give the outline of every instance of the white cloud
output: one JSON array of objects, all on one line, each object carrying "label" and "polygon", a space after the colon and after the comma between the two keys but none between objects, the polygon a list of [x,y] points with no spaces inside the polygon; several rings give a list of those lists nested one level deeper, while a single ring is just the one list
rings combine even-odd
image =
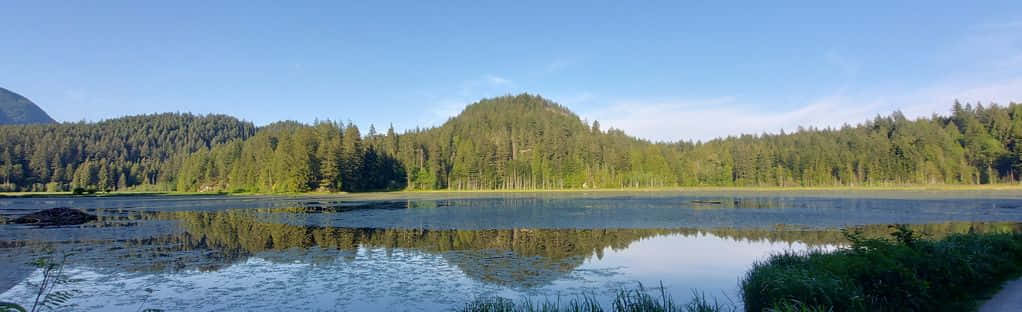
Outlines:
[{"label": "white cloud", "polygon": [[[1022,26],[1022,21],[1001,21],[974,26],[970,33],[956,40],[943,51],[933,51],[940,67],[946,69],[946,74],[933,80],[928,86],[909,90],[881,91],[883,86],[873,86],[873,92],[862,88],[844,88],[855,84],[862,66],[856,59],[832,50],[825,52],[825,61],[836,68],[835,74],[846,78],[842,86],[831,95],[802,103],[756,102],[747,98],[726,97],[703,99],[675,99],[671,100],[641,99],[622,100],[602,99],[607,106],[582,113],[586,118],[598,120],[607,127],[616,127],[638,137],[663,141],[675,141],[681,139],[706,140],[730,135],[776,133],[783,129],[790,132],[800,126],[822,128],[861,123],[878,115],[886,115],[900,109],[908,118],[927,117],[935,113],[947,115],[954,101],[1006,104],[1022,100]],[[776,110],[769,107],[796,107],[788,110]],[[848,90],[858,90],[850,95]]]},{"label": "white cloud", "polygon": [[1005,104],[1022,101],[1022,77],[1015,77],[999,81],[980,83],[976,83],[966,86],[942,85],[922,89],[899,99],[903,106],[902,110],[909,116],[927,116],[935,112],[945,114],[949,112],[950,107],[955,99],[961,102],[980,103],[987,104],[992,103]]},{"label": "white cloud", "polygon": [[632,135],[657,141],[675,141],[681,139],[707,140],[713,138],[746,133],[758,134],[765,132],[776,132],[782,129],[791,130],[799,126],[824,126],[838,124],[868,115],[864,106],[852,107],[844,106],[845,99],[838,97],[824,98],[794,110],[777,112],[757,111],[749,109],[749,105],[742,105],[736,97],[722,97],[711,99],[675,100],[652,103],[632,100],[620,102],[605,109],[597,110],[585,115],[590,119],[600,120],[605,127],[619,128]]},{"label": "white cloud", "polygon": [[838,95],[823,97],[791,110],[771,111],[755,108],[759,105],[734,97],[680,100],[622,100],[600,109],[596,109],[583,114],[587,119],[600,121],[602,125],[621,129],[632,135],[657,141],[702,140],[745,134],[777,133],[782,129],[789,133],[800,126],[822,128],[858,124],[879,115],[887,115],[896,110],[901,110],[908,118],[927,117],[934,113],[947,114],[953,101],[1007,104],[1013,101],[1022,101],[1022,77],[995,82],[974,84],[962,87],[948,86],[937,86],[918,90],[901,95],[878,96],[870,97]]}]

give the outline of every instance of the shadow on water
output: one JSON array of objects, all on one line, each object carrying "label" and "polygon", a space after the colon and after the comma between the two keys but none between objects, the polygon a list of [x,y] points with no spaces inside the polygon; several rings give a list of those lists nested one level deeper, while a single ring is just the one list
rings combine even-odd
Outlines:
[{"label": "shadow on water", "polygon": [[392,200],[370,201],[311,201],[303,202],[292,206],[263,209],[261,211],[276,213],[338,213],[362,210],[397,210],[413,208],[434,208],[450,206],[452,202],[444,200]]}]

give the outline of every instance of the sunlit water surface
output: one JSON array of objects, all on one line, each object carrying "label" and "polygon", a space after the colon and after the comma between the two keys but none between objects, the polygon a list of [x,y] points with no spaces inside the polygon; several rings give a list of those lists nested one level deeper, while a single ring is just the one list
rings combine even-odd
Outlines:
[{"label": "sunlit water surface", "polygon": [[663,287],[677,301],[686,302],[695,291],[724,302],[740,303],[736,284],[753,262],[784,250],[831,249],[845,243],[837,228],[859,226],[869,235],[885,235],[888,224],[905,224],[936,237],[965,231],[1019,231],[1022,220],[1022,200],[1012,196],[945,197],[921,196],[834,196],[750,195],[635,194],[583,195],[545,194],[489,195],[449,198],[442,195],[415,198],[283,197],[157,197],[0,199],[0,213],[8,218],[44,208],[73,207],[99,215],[101,220],[78,226],[43,228],[0,223],[0,301],[31,303],[43,271],[26,264],[34,258],[68,255],[65,274],[72,280],[58,287],[76,292],[68,304],[57,309],[72,311],[136,311],[148,308],[168,310],[348,310],[429,311],[454,309],[474,299],[491,296],[559,300],[587,294],[608,303],[618,289]]}]

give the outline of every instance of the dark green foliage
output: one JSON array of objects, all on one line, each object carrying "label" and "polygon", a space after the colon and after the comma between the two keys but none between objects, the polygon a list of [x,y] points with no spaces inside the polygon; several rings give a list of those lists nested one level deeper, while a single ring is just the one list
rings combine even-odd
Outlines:
[{"label": "dark green foliage", "polygon": [[23,307],[22,306],[15,303],[5,302],[0,302],[0,312],[28,312],[28,310]]},{"label": "dark green foliage", "polygon": [[619,130],[611,129],[605,132],[595,129],[564,107],[538,96],[524,94],[482,100],[469,106],[459,115],[437,128],[411,131],[399,137],[397,156],[409,171],[409,189],[453,189],[458,190],[592,188],[645,187],[661,187],[678,185],[669,160],[679,156],[667,145],[655,144],[628,136]]},{"label": "dark green foliage", "polygon": [[740,283],[747,311],[787,310],[882,311],[953,311],[970,310],[981,296],[995,289],[1004,281],[1022,272],[1022,234],[957,234],[938,241],[920,239],[906,227],[896,227],[893,241],[874,238],[865,238],[859,233],[848,233],[852,246],[832,252],[787,253],[776,255],[764,262],[756,264]]},{"label": "dark green foliage", "polygon": [[834,186],[920,184],[973,184],[1017,182],[1022,164],[1022,105],[1013,103],[1007,106],[954,105],[952,115],[908,120],[899,112],[854,126],[845,126],[838,129],[804,129],[788,134],[743,135],[704,142],[653,143],[630,137],[617,129],[601,130],[598,121],[590,125],[563,107],[537,96],[524,94],[483,100],[469,106],[459,115],[438,128],[412,131],[400,136],[397,155],[409,172],[409,187],[415,189],[508,189],[609,188],[688,186]]},{"label": "dark green foliage", "polygon": [[278,192],[337,191],[360,191],[403,189],[406,181],[403,166],[389,155],[379,152],[373,140],[365,148],[357,127],[352,124],[344,126],[330,122],[320,122],[311,126],[293,122],[280,122],[262,128],[251,139],[223,144],[210,149],[203,149],[184,159],[177,177],[177,191],[217,191],[274,193]]},{"label": "dark green foliage", "polygon": [[838,129],[803,129],[791,134],[731,137],[700,144],[679,144],[684,153],[680,160],[681,169],[679,179],[685,185],[790,186],[873,185],[910,184],[975,184],[1017,182],[1022,161],[1022,105],[1013,103],[1007,106],[962,105],[955,102],[951,117],[937,116],[909,121],[899,112],[854,126],[845,126]]},{"label": "dark green foliage", "polygon": [[258,129],[230,117],[169,114],[121,118],[97,123],[0,127],[0,191],[69,190],[76,187],[104,191],[125,188],[139,190],[294,192],[312,191],[427,190],[439,189],[474,190],[592,188],[644,188],[690,186],[874,186],[912,184],[978,184],[1019,182],[1022,165],[1022,105],[953,105],[952,115],[909,120],[898,112],[857,125],[831,129],[804,129],[788,134],[745,135],[702,142],[655,143],[634,138],[615,128],[603,130],[598,122],[588,123],[558,104],[538,96],[523,94],[481,100],[440,126],[398,134],[391,128],[383,135],[371,128],[364,136],[354,124],[278,122]]},{"label": "dark green foliage", "polygon": [[170,190],[182,158],[186,155],[220,144],[248,138],[255,132],[255,127],[250,123],[221,115],[198,116],[189,114],[161,114],[118,118],[95,123],[69,123],[40,125],[0,126],[0,188],[7,184],[9,190],[32,191],[45,191],[47,183],[56,183],[59,190],[89,189],[106,191],[122,187],[146,190]]},{"label": "dark green foliage", "polygon": [[18,94],[4,88],[0,87],[0,125],[35,124],[47,124],[56,122],[49,115],[28,99]]}]

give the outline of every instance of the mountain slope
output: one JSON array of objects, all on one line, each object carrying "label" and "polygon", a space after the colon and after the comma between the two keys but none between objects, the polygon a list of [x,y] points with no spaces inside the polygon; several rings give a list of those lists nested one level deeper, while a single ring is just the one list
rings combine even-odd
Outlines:
[{"label": "mountain slope", "polygon": [[26,98],[18,94],[4,88],[0,87],[0,125],[11,124],[55,123],[56,121],[53,119],[44,111],[35,104]]}]

